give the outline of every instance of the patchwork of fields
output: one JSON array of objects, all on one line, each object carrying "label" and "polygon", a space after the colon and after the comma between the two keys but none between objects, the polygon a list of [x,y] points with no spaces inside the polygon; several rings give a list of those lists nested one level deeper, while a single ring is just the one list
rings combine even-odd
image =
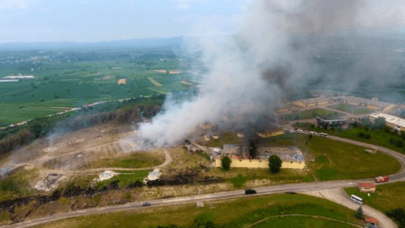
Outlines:
[{"label": "patchwork of fields", "polygon": [[[157,69],[166,69],[171,71],[180,70],[184,73],[187,66],[179,67],[179,59],[161,59],[137,62],[133,61],[99,61],[89,62],[43,63],[35,67],[23,68],[16,65],[4,65],[0,67],[0,78],[10,75],[34,75],[36,79],[26,79],[15,82],[0,82],[0,110],[2,114],[0,117],[0,126],[20,122],[37,117],[42,117],[62,111],[66,108],[79,106],[88,103],[92,103],[105,100],[114,100],[126,98],[149,96],[155,94],[166,94],[176,90],[182,90],[187,87],[180,81],[187,81],[190,77],[187,73],[171,74],[165,74],[154,71]],[[117,81],[123,78],[127,79],[127,83],[123,85],[118,85]]]}]

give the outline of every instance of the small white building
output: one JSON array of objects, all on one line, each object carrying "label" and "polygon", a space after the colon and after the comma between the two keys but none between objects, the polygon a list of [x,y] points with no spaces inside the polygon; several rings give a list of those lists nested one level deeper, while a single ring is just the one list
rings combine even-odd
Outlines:
[{"label": "small white building", "polygon": [[148,178],[147,176],[148,181],[154,181],[159,179],[161,175],[160,170],[159,168],[155,168],[152,172],[149,173]]},{"label": "small white building", "polygon": [[4,79],[34,79],[35,77],[31,75],[23,75],[15,76],[12,75],[4,77]]}]

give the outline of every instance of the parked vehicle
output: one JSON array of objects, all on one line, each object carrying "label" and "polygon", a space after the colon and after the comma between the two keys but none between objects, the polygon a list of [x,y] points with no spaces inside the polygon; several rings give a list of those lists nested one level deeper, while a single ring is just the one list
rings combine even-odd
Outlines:
[{"label": "parked vehicle", "polygon": [[389,177],[387,176],[377,176],[376,178],[375,176],[375,180],[377,183],[384,182],[388,182],[389,181]]},{"label": "parked vehicle", "polygon": [[245,189],[245,193],[246,195],[251,194],[256,194],[257,193],[256,190],[252,189]]},{"label": "parked vehicle", "polygon": [[310,135],[314,135],[314,136],[318,135],[316,132],[312,131],[310,131]]},{"label": "parked vehicle", "polygon": [[359,204],[363,204],[363,202],[362,198],[359,197],[355,195],[351,195],[350,199],[355,202]]},{"label": "parked vehicle", "polygon": [[329,136],[328,135],[327,133],[320,133],[320,136],[325,137]]},{"label": "parked vehicle", "polygon": [[145,202],[141,205],[144,206],[150,206],[152,204],[148,202]]},{"label": "parked vehicle", "polygon": [[296,132],[299,133],[303,133],[305,132],[301,129],[297,129]]}]

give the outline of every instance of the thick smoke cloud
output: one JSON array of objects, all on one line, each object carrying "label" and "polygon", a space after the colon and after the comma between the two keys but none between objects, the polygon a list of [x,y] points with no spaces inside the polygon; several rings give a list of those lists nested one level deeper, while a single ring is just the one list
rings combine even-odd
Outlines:
[{"label": "thick smoke cloud", "polygon": [[241,128],[248,123],[252,123],[264,115],[268,115],[279,105],[281,100],[293,92],[310,88],[343,89],[350,92],[358,89],[359,85],[373,86],[380,83],[382,73],[385,79],[398,80],[398,66],[387,60],[392,54],[392,50],[384,45],[385,41],[359,37],[358,30],[367,17],[370,2],[361,0],[257,0],[249,6],[237,35],[219,40],[202,40],[203,60],[209,71],[200,78],[203,85],[197,97],[177,105],[169,97],[164,106],[165,111],[156,116],[151,123],[142,124],[139,129],[139,136],[150,146],[170,145],[181,141],[194,134],[199,125],[206,123],[215,124],[222,128],[226,127]]}]

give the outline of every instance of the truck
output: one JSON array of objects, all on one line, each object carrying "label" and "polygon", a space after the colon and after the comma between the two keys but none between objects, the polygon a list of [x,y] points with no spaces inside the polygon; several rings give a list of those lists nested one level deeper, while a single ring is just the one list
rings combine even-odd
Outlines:
[{"label": "truck", "polygon": [[389,177],[387,176],[377,176],[376,178],[375,176],[375,180],[377,183],[384,182],[388,182],[389,181]]}]

